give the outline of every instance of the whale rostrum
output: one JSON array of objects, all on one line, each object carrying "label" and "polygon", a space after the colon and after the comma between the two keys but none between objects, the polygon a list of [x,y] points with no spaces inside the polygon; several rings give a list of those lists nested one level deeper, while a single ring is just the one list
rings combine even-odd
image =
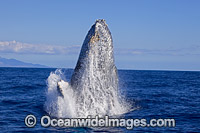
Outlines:
[{"label": "whale rostrum", "polygon": [[[112,38],[111,33],[104,19],[98,19],[88,32],[82,46],[80,54],[75,68],[70,81],[69,84],[73,91],[77,105],[76,104],[76,109],[78,116],[97,115],[101,115],[118,114],[121,110],[120,111],[121,106],[118,94],[118,78],[117,69],[114,62],[113,47],[113,42]],[[63,89],[60,84],[64,81],[60,81],[58,84],[58,90],[60,94],[64,97]]]}]

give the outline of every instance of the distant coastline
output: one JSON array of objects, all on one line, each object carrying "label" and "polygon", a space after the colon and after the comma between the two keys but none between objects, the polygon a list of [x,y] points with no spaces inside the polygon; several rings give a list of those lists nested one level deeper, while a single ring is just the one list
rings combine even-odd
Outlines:
[{"label": "distant coastline", "polygon": [[44,65],[29,63],[25,62],[14,59],[8,59],[0,57],[0,67],[13,67],[28,68],[51,68],[49,67]]}]

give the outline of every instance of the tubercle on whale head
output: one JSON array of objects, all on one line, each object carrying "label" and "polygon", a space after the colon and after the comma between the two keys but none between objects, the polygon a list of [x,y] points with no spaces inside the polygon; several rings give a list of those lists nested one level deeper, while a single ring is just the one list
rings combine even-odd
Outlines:
[{"label": "tubercle on whale head", "polygon": [[97,19],[95,23],[96,27],[98,25],[96,24],[101,24],[107,26],[108,26],[106,23],[105,19]]},{"label": "tubercle on whale head", "polygon": [[102,28],[108,29],[108,25],[107,25],[105,20],[103,19],[97,19],[95,23],[91,28],[91,29],[94,28],[94,33],[91,37],[89,41],[92,45],[94,43],[100,41],[100,37],[101,39],[99,32],[99,28],[100,28],[104,27]]},{"label": "tubercle on whale head", "polygon": [[95,33],[91,38],[89,42],[93,44],[94,43],[100,40],[100,38],[99,33],[95,31]]},{"label": "tubercle on whale head", "polygon": [[97,19],[95,22],[94,26],[95,28],[95,32],[98,32],[99,28],[103,28],[107,30],[108,30],[108,25],[107,25],[105,20],[103,19]]}]

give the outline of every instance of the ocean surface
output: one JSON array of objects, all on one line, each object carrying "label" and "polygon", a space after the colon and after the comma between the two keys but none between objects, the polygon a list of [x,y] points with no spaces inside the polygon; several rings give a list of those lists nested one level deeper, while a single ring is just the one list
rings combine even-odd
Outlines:
[{"label": "ocean surface", "polygon": [[[119,70],[119,77],[120,89],[127,102],[131,103],[131,106],[136,108],[136,109],[122,115],[121,118],[125,118],[140,119],[144,118],[148,120],[155,118],[156,119],[163,118],[174,118],[176,121],[176,127],[151,127],[146,128],[142,127],[134,128],[132,130],[128,130],[125,128],[107,128],[103,129],[87,128],[55,128],[51,127],[45,128],[41,126],[39,121],[42,116],[47,115],[47,113],[44,108],[44,104],[46,100],[47,83],[47,79],[51,72],[53,72],[57,69],[24,68],[0,68],[0,132],[22,132],[26,131],[41,132],[54,132],[58,131],[63,132],[135,132],[200,132],[200,72],[178,71],[153,71],[131,70]],[[31,128],[26,127],[24,121],[25,117],[30,114],[35,115],[38,121],[35,127]],[[68,76],[66,78],[69,80],[74,69],[67,69]]]}]

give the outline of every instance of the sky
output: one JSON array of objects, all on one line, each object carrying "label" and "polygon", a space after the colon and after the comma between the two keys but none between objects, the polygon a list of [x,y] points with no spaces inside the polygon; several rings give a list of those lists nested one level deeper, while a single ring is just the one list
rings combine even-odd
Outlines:
[{"label": "sky", "polygon": [[74,68],[78,58],[81,46],[88,31],[95,22],[96,19],[105,19],[113,37],[115,60],[117,68],[122,69],[145,70],[200,70],[200,1],[196,0],[126,0],[122,1],[114,0],[87,1],[75,0],[71,1],[61,0],[20,0],[16,1],[10,0],[0,0],[0,56],[6,58],[12,58],[26,62],[46,65],[51,67]]}]

